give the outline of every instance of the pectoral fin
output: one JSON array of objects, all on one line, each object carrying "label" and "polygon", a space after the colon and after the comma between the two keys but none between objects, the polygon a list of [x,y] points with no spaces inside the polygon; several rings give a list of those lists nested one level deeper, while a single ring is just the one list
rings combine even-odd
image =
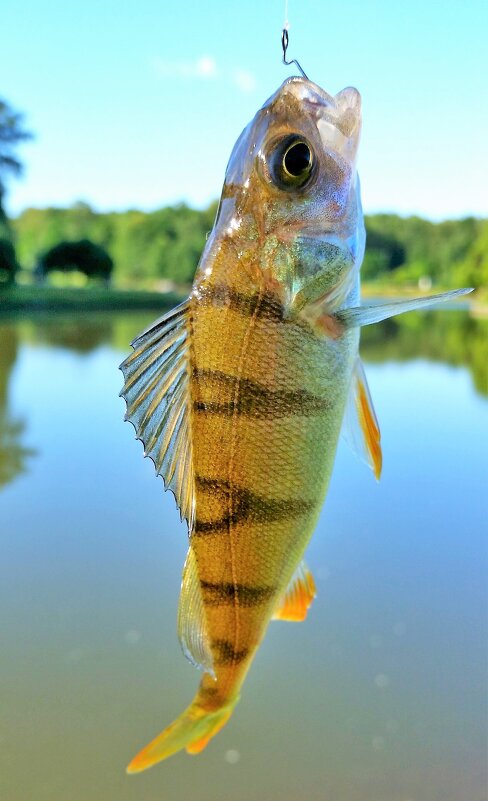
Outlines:
[{"label": "pectoral fin", "polygon": [[187,520],[190,533],[193,525],[194,507],[194,484],[192,450],[189,421],[188,335],[187,317],[189,302],[188,300],[156,322],[132,342],[134,350],[120,366],[125,380],[121,395],[127,403],[126,417],[134,426],[137,438],[143,442],[146,456],[151,458],[159,475],[164,478],[165,488],[173,491],[182,517]]},{"label": "pectoral fin", "polygon": [[358,356],[353,372],[343,425],[343,436],[359,458],[367,463],[373,471],[376,478],[380,478],[382,465],[381,436],[377,419],[361,359]]},{"label": "pectoral fin", "polygon": [[297,621],[301,621],[305,620],[309,609],[316,595],[316,589],[314,579],[307,565],[302,561],[299,565],[292,578],[283,597],[280,602],[273,616],[274,620]]},{"label": "pectoral fin", "polygon": [[335,317],[344,327],[349,328],[373,324],[397,315],[413,310],[425,308],[442,303],[472,292],[473,288],[465,288],[431,296],[391,302],[391,303],[366,306],[362,306],[350,308],[336,313]]}]

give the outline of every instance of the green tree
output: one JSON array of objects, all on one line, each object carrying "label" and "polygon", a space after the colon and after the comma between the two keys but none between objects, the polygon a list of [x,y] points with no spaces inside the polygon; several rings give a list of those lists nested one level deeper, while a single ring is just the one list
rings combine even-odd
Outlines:
[{"label": "green tree", "polygon": [[100,246],[87,239],[74,242],[62,242],[49,250],[39,261],[39,274],[44,275],[55,270],[66,272],[78,270],[90,278],[102,278],[108,281],[113,270],[113,261],[109,254]]},{"label": "green tree", "polygon": [[392,217],[385,215],[378,216],[366,219],[367,241],[367,247],[362,268],[362,275],[365,280],[372,280],[399,267],[405,263],[406,257],[405,247],[400,238],[397,231],[391,229]]},{"label": "green tree", "polygon": [[472,243],[464,260],[460,262],[456,271],[456,279],[464,285],[471,286],[476,289],[481,288],[488,289],[488,220],[479,221],[478,235]]},{"label": "green tree", "polygon": [[8,226],[7,219],[4,208],[4,200],[8,178],[12,175],[17,176],[22,172],[23,166],[16,153],[16,148],[21,142],[31,138],[32,134],[24,128],[23,121],[23,115],[14,111],[6,101],[0,99],[0,223]]},{"label": "green tree", "polygon": [[18,265],[13,244],[8,238],[0,238],[0,288],[2,284],[9,284],[13,282],[18,268]]},{"label": "green tree", "polygon": [[[164,278],[181,285],[189,283],[192,279],[208,234],[212,228],[216,211],[216,203],[203,210],[195,210],[183,204],[146,213],[134,210],[104,214],[96,212],[83,202],[69,208],[28,209],[12,222],[18,259],[25,269],[34,270],[40,255],[61,241],[88,239],[105,249],[115,261],[112,277],[115,285],[136,288],[149,288]],[[384,287],[414,285],[424,276],[430,277],[435,288],[439,289],[470,285],[487,286],[488,221],[472,218],[435,223],[418,217],[403,218],[392,214],[366,216],[367,244],[362,276],[364,280],[377,282]]]}]

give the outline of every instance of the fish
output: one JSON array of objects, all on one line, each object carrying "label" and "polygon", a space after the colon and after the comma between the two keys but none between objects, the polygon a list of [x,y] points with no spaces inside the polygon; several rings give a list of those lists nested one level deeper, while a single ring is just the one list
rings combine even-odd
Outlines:
[{"label": "fish", "polygon": [[316,594],[314,579],[303,558],[327,493],[341,427],[346,424],[353,448],[379,478],[382,467],[380,430],[359,352],[360,328],[399,314],[456,298],[470,289],[374,305],[360,305],[360,268],[366,244],[356,161],[361,127],[361,97],[351,86],[332,96],[307,78],[291,77],[269,98],[240,135],[230,156],[214,227],[207,240],[188,299],[154,323],[132,342],[133,350],[122,364],[127,415],[166,488],[172,491],[188,528],[189,546],[183,570],[177,623],[178,635],[185,656],[203,672],[197,693],[187,709],[132,759],[126,771],[136,774],[181,750],[198,754],[228,721],[240,697],[241,688],[271,620],[304,621]]}]

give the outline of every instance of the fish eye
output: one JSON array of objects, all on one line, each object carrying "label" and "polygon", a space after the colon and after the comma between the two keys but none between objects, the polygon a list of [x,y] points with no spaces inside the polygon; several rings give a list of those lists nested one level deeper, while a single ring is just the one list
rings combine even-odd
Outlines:
[{"label": "fish eye", "polygon": [[272,180],[278,187],[286,190],[301,189],[307,184],[311,176],[314,164],[313,150],[305,139],[296,135],[291,135],[282,139],[273,149],[268,157],[268,164],[269,174]]}]

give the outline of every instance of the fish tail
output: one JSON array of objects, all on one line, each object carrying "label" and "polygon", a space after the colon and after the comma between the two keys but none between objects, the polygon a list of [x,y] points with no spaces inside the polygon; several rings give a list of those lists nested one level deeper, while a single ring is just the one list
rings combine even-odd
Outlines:
[{"label": "fish tail", "polygon": [[140,751],[127,767],[127,773],[131,774],[143,771],[164,759],[185,748],[188,753],[197,754],[205,748],[211,738],[216,735],[229,719],[239,698],[237,697],[217,708],[207,709],[203,704],[199,692],[193,702],[180,716],[144,748]]}]

